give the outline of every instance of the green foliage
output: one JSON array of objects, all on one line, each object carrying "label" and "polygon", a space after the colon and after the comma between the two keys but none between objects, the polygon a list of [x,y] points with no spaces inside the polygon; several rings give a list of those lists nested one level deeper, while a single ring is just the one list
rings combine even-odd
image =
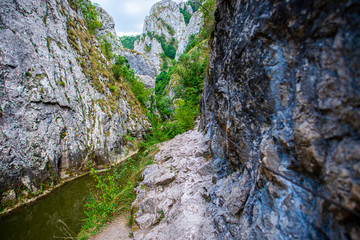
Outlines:
[{"label": "green foliage", "polygon": [[207,55],[202,61],[200,56],[201,52],[199,51],[195,51],[190,54],[183,54],[179,59],[179,66],[176,70],[176,72],[181,78],[181,82],[182,88],[179,93],[179,97],[183,98],[187,102],[191,102],[194,104],[198,104],[200,99],[201,94],[203,89],[203,82],[205,78],[208,61]]},{"label": "green foliage", "polygon": [[[194,2],[196,1],[190,0],[187,4],[191,6],[193,10],[193,12],[196,12],[200,7],[199,5]],[[205,1],[203,0],[199,0],[195,2],[199,2],[201,4]]]},{"label": "green foliage", "polygon": [[181,99],[177,102],[178,105],[175,112],[175,121],[176,119],[181,127],[182,128],[188,130],[188,129],[192,129],[194,126],[194,122],[196,117],[199,113],[199,105],[194,102],[190,101],[185,101]]},{"label": "green foliage", "polygon": [[156,96],[160,96],[164,94],[164,91],[170,80],[171,76],[172,75],[174,71],[174,67],[171,67],[169,71],[163,71],[156,77],[155,88],[155,92]]},{"label": "green foliage", "polygon": [[172,101],[171,97],[167,96],[159,96],[157,97],[156,98],[156,104],[158,112],[162,120],[170,119],[174,112],[172,108]]},{"label": "green foliage", "polygon": [[150,52],[152,47],[150,46],[152,45],[149,45],[145,44],[145,50],[147,53]]},{"label": "green foliage", "polygon": [[149,92],[150,91],[145,88],[144,84],[137,80],[137,79],[134,72],[130,67],[126,58],[119,55],[115,57],[115,62],[112,68],[113,75],[116,80],[120,80],[120,78],[125,79],[129,82],[131,91],[133,92],[135,96],[143,107],[145,108],[146,107],[146,103],[148,100]]},{"label": "green foliage", "polygon": [[165,54],[165,56],[169,57],[170,59],[174,59],[176,55],[175,40],[176,42],[175,38],[171,38],[173,39],[168,43],[164,41],[160,41],[162,48]]},{"label": "green foliage", "polygon": [[188,45],[187,45],[185,50],[183,54],[185,54],[189,52],[189,51],[195,47],[200,43],[200,39],[194,34],[192,34],[191,36],[190,34],[189,41]]},{"label": "green foliage", "polygon": [[160,223],[161,220],[165,217],[164,214],[163,210],[161,209],[157,211],[158,213],[159,214],[160,214],[159,218],[158,218],[156,223]]},{"label": "green foliage", "polygon": [[66,130],[64,130],[61,134],[61,139],[64,139],[67,135]]},{"label": "green foliage", "polygon": [[140,38],[140,35],[135,35],[137,36],[124,36],[120,37],[120,41],[122,42],[124,48],[130,49],[134,49],[134,42]]},{"label": "green foliage", "polygon": [[[161,45],[166,57],[171,58],[169,59],[174,59],[176,55],[177,44],[175,38],[173,38],[168,42],[165,37],[164,35],[159,36],[153,32],[147,32],[147,35],[152,39],[154,38],[158,40],[158,41]],[[174,35],[175,32],[172,27],[167,24],[166,23],[166,27],[167,27],[170,34]],[[145,50],[146,52],[150,52],[151,48],[151,46],[145,45]]]},{"label": "green foliage", "polygon": [[184,8],[179,8],[181,13],[183,14],[185,23],[186,23],[187,26],[191,18],[191,14],[186,10],[186,6],[185,4]]},{"label": "green foliage", "polygon": [[[204,24],[199,34],[200,39],[202,40],[209,39],[210,36],[214,29],[215,24],[215,20],[212,15],[209,14],[205,9],[201,8],[202,14],[203,12]],[[217,1],[215,0],[204,0],[202,4],[203,4],[203,6],[211,12],[214,13],[216,9],[217,5]]]},{"label": "green foliage", "polygon": [[91,235],[102,226],[110,219],[117,214],[126,212],[130,210],[132,202],[135,200],[136,196],[134,189],[142,179],[141,174],[147,165],[152,164],[152,160],[150,156],[144,157],[140,156],[137,158],[130,158],[103,174],[99,174],[91,167],[91,174],[94,178],[96,182],[96,186],[91,192],[85,205],[85,209],[86,219],[84,219],[83,231],[78,235],[83,237]]},{"label": "green foliage", "polygon": [[80,8],[84,16],[85,21],[90,33],[94,33],[95,29],[101,28],[103,26],[102,25],[98,20],[99,13],[96,11],[95,7],[91,2],[90,0],[77,0],[78,5]]},{"label": "green foliage", "polygon": [[64,81],[60,81],[59,84],[61,87],[65,87],[65,82]]},{"label": "green foliage", "polygon": [[166,27],[170,35],[173,36],[175,34],[175,30],[168,24],[166,24]]},{"label": "green foliage", "polygon": [[110,60],[114,57],[113,55],[113,51],[112,46],[108,39],[106,37],[102,37],[99,41],[100,45],[100,48],[104,54],[107,58],[109,60]]}]

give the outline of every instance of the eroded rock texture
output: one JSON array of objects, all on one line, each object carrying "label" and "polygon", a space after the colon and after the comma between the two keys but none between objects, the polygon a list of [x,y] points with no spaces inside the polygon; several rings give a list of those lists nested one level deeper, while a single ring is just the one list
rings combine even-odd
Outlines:
[{"label": "eroded rock texture", "polygon": [[118,55],[125,57],[128,61],[128,63],[140,81],[144,84],[146,88],[155,88],[156,69],[154,64],[150,60],[147,56],[137,51],[123,48],[121,41],[118,39],[115,28],[115,23],[113,19],[104,9],[97,5],[96,6],[96,11],[100,14],[98,19],[102,26],[101,29],[96,29],[96,33],[98,38],[103,39],[105,38],[111,45],[113,54]]},{"label": "eroded rock texture", "polygon": [[150,239],[201,239],[205,240],[216,239],[216,233],[206,208],[208,197],[208,190],[212,184],[213,172],[213,163],[204,159],[207,155],[208,149],[205,144],[203,134],[195,130],[191,130],[167,142],[163,143],[159,146],[159,152],[155,157],[156,164],[147,167],[143,174],[145,180],[136,188],[137,198],[133,205],[134,209],[138,209],[135,220],[141,229],[134,233],[134,238],[139,240]]},{"label": "eroded rock texture", "polygon": [[[309,188],[330,198],[355,211],[360,211],[359,185],[360,181],[360,77],[360,6],[359,1],[330,1],[318,0],[266,1],[220,0],[216,16],[216,26],[210,45],[210,66],[202,101],[202,121],[207,133],[217,169],[217,183],[211,187],[211,198],[208,210],[211,214],[220,239],[360,239],[359,219],[260,167],[259,161]],[[237,147],[225,138],[224,133],[239,146]]]},{"label": "eroded rock texture", "polygon": [[187,27],[179,8],[184,5],[171,0],[162,0],[152,6],[149,15],[145,18],[143,30],[143,34],[140,39],[135,42],[134,47],[135,50],[146,55],[155,66],[157,70],[157,73],[160,73],[160,69],[163,63],[163,61],[160,54],[164,53],[161,43],[154,35],[156,35],[165,39],[166,44],[170,43],[174,38],[176,49],[176,60],[184,51],[189,41],[190,35],[199,33],[200,28],[203,24],[203,20],[201,11],[194,12]]},{"label": "eroded rock texture", "polygon": [[[126,134],[141,137],[148,124],[133,95],[125,85],[111,80],[111,64],[101,52],[98,41],[87,29],[80,10],[73,1],[39,0],[34,1],[20,0],[15,1],[3,0],[0,4],[0,126],[0,190],[25,187],[30,191],[36,191],[40,183],[81,172],[88,167],[87,160],[92,161],[93,165],[115,161],[118,155],[127,153],[122,138]],[[110,91],[109,86],[115,87],[117,91]]]}]

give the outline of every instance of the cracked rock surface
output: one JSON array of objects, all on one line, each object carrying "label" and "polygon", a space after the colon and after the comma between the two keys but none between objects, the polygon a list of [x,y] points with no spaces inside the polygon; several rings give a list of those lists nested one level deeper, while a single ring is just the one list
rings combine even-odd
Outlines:
[{"label": "cracked rock surface", "polygon": [[[100,65],[106,69],[111,64],[100,51],[98,41],[89,35],[81,12],[70,5],[68,1],[16,0],[18,1],[2,0],[0,4],[0,168],[0,190],[23,187],[36,193],[39,183],[83,172],[87,167],[87,160],[92,161],[94,165],[101,165],[111,161],[115,161],[118,155],[126,150],[122,138],[126,133],[141,138],[147,125],[144,115],[138,111],[139,107],[129,103],[128,99],[134,95],[123,89],[118,89],[121,94],[115,98],[107,86],[109,79],[98,70],[90,76],[84,73],[92,69],[93,65]],[[88,54],[81,52],[91,43],[92,63]],[[113,26],[108,16],[104,27]],[[85,35],[88,41],[80,41]]]},{"label": "cracked rock surface", "polygon": [[143,174],[144,180],[136,189],[137,194],[137,198],[132,206],[138,209],[135,220],[141,229],[134,233],[134,239],[216,239],[216,233],[208,216],[206,208],[208,199],[208,190],[212,184],[213,170],[211,161],[207,161],[204,157],[208,154],[203,135],[196,130],[191,130],[167,142],[160,144],[159,151],[155,157],[156,164],[147,167]]}]

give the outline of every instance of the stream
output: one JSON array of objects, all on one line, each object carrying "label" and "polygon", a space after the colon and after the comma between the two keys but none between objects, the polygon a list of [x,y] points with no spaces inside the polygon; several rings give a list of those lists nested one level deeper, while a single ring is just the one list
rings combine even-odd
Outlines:
[{"label": "stream", "polygon": [[72,230],[72,236],[76,236],[81,229],[82,223],[81,219],[85,218],[84,209],[83,205],[84,205],[88,197],[91,186],[95,184],[93,176],[87,175],[86,176],[76,179],[67,183],[59,188],[54,190],[44,197],[28,205],[21,207],[10,214],[0,218],[0,240],[34,240],[63,239],[66,235],[62,233],[64,226],[59,220],[63,221]]}]

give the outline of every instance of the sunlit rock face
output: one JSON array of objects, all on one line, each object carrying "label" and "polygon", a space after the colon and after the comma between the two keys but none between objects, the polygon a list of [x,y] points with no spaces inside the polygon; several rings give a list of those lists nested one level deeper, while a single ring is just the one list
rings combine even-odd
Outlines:
[{"label": "sunlit rock face", "polygon": [[192,16],[188,25],[186,28],[185,33],[180,37],[179,41],[179,45],[176,54],[176,58],[175,58],[177,61],[180,56],[185,50],[187,45],[188,45],[190,36],[192,35],[196,35],[200,30],[200,29],[203,25],[204,20],[203,20],[201,11],[196,11]]},{"label": "sunlit rock face", "polygon": [[156,69],[154,63],[152,63],[148,57],[141,53],[137,51],[123,48],[121,42],[116,34],[115,28],[115,24],[113,18],[103,9],[99,6],[95,5],[96,9],[99,14],[99,20],[102,25],[101,29],[97,29],[96,32],[98,37],[107,39],[111,43],[112,49],[114,54],[119,55],[126,57],[131,68],[138,77],[141,82],[143,82],[146,88],[155,88]]},{"label": "sunlit rock face", "polygon": [[132,205],[133,209],[138,210],[135,214],[135,220],[140,229],[134,233],[134,239],[205,239],[210,240],[217,239],[216,231],[209,216],[211,214],[207,210],[208,190],[212,184],[212,178],[215,178],[213,168],[212,162],[206,160],[208,153],[208,149],[204,141],[204,137],[202,133],[196,130],[191,130],[183,134],[177,136],[173,139],[167,142],[158,145],[159,151],[154,158],[155,164],[147,167],[143,173],[144,179],[136,189],[137,197],[135,201]]},{"label": "sunlit rock face", "polygon": [[260,162],[282,173],[295,181],[333,200],[354,211],[360,212],[359,188],[360,184],[360,108],[360,27],[359,6],[357,1],[264,1],[220,0],[216,15],[216,27],[210,45],[210,63],[201,103],[202,121],[208,137],[217,168],[217,180],[210,190],[211,200],[207,211],[211,212],[220,239],[360,239],[358,220],[353,215],[302,189],[261,167]]},{"label": "sunlit rock face", "polygon": [[[110,82],[111,64],[101,52],[98,41],[88,31],[81,13],[73,2],[52,0],[46,1],[28,1],[24,0],[12,1],[5,0],[0,2],[1,25],[0,30],[0,149],[0,189],[5,190],[9,188],[24,187],[31,191],[36,191],[42,182],[83,172],[88,168],[88,160],[94,165],[102,165],[115,160],[126,150],[122,140],[123,136],[129,134],[140,138],[148,125],[132,93],[120,83]],[[112,84],[116,87],[116,92],[109,91]]]},{"label": "sunlit rock face", "polygon": [[[164,52],[160,42],[153,36],[155,35],[164,37],[165,41],[169,42],[174,38],[177,47],[176,56],[176,60],[184,51],[191,35],[199,32],[200,28],[203,24],[201,10],[194,13],[187,27],[179,7],[183,7],[183,4],[179,4],[170,0],[162,0],[151,7],[150,14],[145,19],[143,30],[143,34],[141,38],[135,42],[134,49],[139,52],[145,54],[156,67],[158,74],[163,63],[163,61],[160,55]],[[191,6],[188,12],[192,12]]]}]

